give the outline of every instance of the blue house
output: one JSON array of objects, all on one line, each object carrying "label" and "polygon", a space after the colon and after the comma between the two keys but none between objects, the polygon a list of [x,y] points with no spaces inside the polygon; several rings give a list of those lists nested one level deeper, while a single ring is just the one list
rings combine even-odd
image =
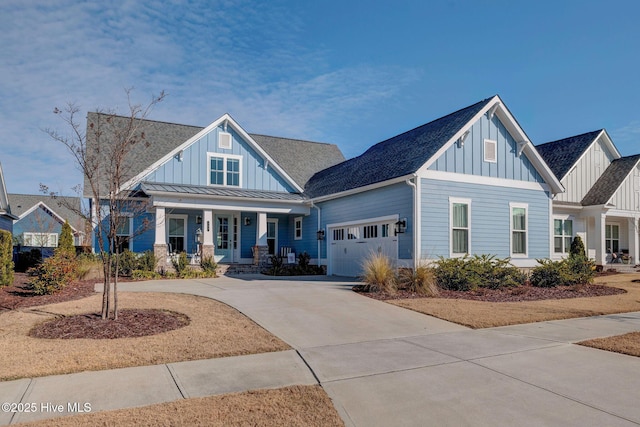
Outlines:
[{"label": "blue house", "polygon": [[[400,266],[414,266],[424,260],[480,253],[512,258],[513,264],[524,267],[536,265],[536,258],[550,257],[552,245],[551,224],[552,197],[564,189],[498,95],[376,144],[359,156],[346,161],[335,145],[249,134],[227,114],[204,129],[145,120],[145,132],[149,147],[135,156],[134,172],[122,188],[135,192],[148,203],[147,216],[122,227],[123,243],[133,251],[153,249],[165,266],[171,252],[182,251],[212,255],[221,263],[260,263],[284,247],[298,253],[306,251],[315,263],[326,265],[329,274],[358,276],[362,261],[372,252],[383,252]],[[137,221],[154,224],[152,229],[136,235]],[[101,119],[99,114],[89,113],[88,126]]]},{"label": "blue house", "polygon": [[14,215],[13,215],[11,211],[10,204],[7,192],[3,173],[1,163],[0,165],[0,230],[4,230],[13,233],[13,221],[18,218]]}]

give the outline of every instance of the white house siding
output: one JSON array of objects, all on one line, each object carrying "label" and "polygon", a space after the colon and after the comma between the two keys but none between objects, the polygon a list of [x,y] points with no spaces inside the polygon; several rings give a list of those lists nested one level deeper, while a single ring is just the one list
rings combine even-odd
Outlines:
[{"label": "white house siding", "polygon": [[471,200],[470,254],[492,254],[502,258],[510,257],[511,241],[511,218],[510,203],[528,203],[528,217],[527,238],[528,252],[526,258],[514,258],[514,264],[526,266],[535,264],[535,258],[548,258],[550,254],[550,196],[546,191],[479,184],[461,183],[428,179],[422,179],[421,201],[422,205],[421,234],[422,258],[435,259],[439,256],[449,257],[451,240],[449,197],[462,198]]},{"label": "white house siding", "polygon": [[267,165],[266,170],[264,160],[239,134],[229,127],[226,132],[231,133],[233,138],[231,149],[223,149],[218,147],[218,134],[223,131],[222,127],[217,127],[183,150],[182,161],[176,156],[165,163],[145,177],[141,181],[194,185],[209,185],[209,172],[208,153],[215,153],[238,156],[242,156],[241,175],[241,188],[245,189],[290,192],[294,191],[289,184],[272,169],[272,165]]},{"label": "white house siding", "polygon": [[636,166],[623,182],[610,200],[610,201],[618,210],[635,211],[640,211],[640,166]]},{"label": "white house siding", "polygon": [[[533,182],[540,182],[544,181],[538,172],[524,155],[517,156],[517,144],[496,115],[490,121],[485,113],[470,129],[470,133],[462,144],[455,143],[428,168],[431,170],[514,180]],[[484,162],[484,143],[485,139],[497,141],[497,162]]]},{"label": "white house siding", "polygon": [[405,233],[398,235],[398,259],[403,260],[411,260],[413,256],[413,188],[404,183],[401,183],[367,191],[349,196],[318,203],[321,210],[322,227],[327,234],[322,244],[324,256],[327,252],[326,246],[330,240],[328,225],[356,221],[360,222],[370,219],[397,215],[399,219],[407,218],[407,229]]},{"label": "white house siding", "polygon": [[561,182],[565,188],[566,192],[557,194],[554,200],[562,202],[580,202],[603,173],[615,158],[603,142],[599,138],[595,143],[591,145],[569,173],[561,180]]}]

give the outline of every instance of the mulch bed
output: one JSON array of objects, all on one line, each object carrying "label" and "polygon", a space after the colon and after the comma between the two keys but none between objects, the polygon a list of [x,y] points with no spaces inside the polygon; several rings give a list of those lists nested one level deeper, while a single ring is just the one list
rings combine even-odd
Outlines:
[{"label": "mulch bed", "polygon": [[119,311],[118,320],[102,320],[100,315],[95,313],[63,317],[52,320],[39,324],[29,332],[29,336],[36,338],[53,339],[111,339],[139,337],[153,335],[187,326],[190,322],[189,317],[181,313],[166,310],[152,309],[123,309]]},{"label": "mulch bed", "polygon": [[[560,286],[553,288],[540,288],[527,285],[513,288],[497,289],[488,289],[482,288],[476,291],[460,291],[440,290],[437,298],[458,299],[462,299],[491,302],[515,302],[575,298],[604,296],[625,293],[626,291],[622,289],[606,286],[590,284],[591,285],[567,286]],[[390,294],[381,292],[362,292],[362,285],[355,285],[353,290],[371,298],[379,300],[409,299],[416,298],[423,298],[426,296],[404,290],[400,290],[394,294]]]},{"label": "mulch bed", "polygon": [[14,278],[14,282],[12,286],[4,287],[0,287],[0,312],[22,308],[56,303],[79,299],[94,294],[95,283],[101,280],[95,280],[75,281],[69,284],[59,292],[51,295],[36,295],[33,291],[28,288],[28,282],[30,278],[26,273],[15,273]]}]

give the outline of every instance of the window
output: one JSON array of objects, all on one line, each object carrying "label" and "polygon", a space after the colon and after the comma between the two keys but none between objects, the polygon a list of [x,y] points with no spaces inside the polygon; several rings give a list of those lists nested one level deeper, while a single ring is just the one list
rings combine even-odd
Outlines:
[{"label": "window", "polygon": [[38,233],[24,232],[23,235],[23,245],[31,247],[58,247],[58,233]]},{"label": "window", "polygon": [[296,217],[294,220],[294,236],[295,240],[299,240],[302,239],[302,217]]},{"label": "window", "polygon": [[563,254],[569,253],[573,237],[573,220],[569,219],[554,219],[554,253]]},{"label": "window", "polygon": [[462,200],[450,199],[451,225],[451,251],[452,255],[459,255],[468,254],[470,251],[470,223],[469,219],[470,213],[470,201],[466,200]]},{"label": "window", "polygon": [[209,185],[231,186],[240,187],[241,185],[241,157],[235,156],[213,154],[209,154]]},{"label": "window", "polygon": [[168,217],[168,233],[170,248],[173,253],[178,253],[186,251],[185,243],[186,229],[186,217]]},{"label": "window", "polygon": [[116,229],[116,234],[115,249],[117,253],[121,253],[125,250],[131,250],[131,224],[132,218],[128,217],[119,217]]},{"label": "window", "polygon": [[605,227],[605,236],[606,248],[607,252],[614,253],[620,253],[619,238],[619,225],[607,224]]},{"label": "window", "polygon": [[360,232],[359,227],[349,227],[347,230],[347,239],[350,240],[356,240],[360,238]]},{"label": "window", "polygon": [[389,237],[389,224],[382,224],[381,227],[381,236],[384,238]]},{"label": "window", "polygon": [[341,229],[334,229],[333,232],[333,240],[335,241],[344,240],[344,229],[340,228]]},{"label": "window", "polygon": [[363,235],[365,239],[376,238],[378,237],[378,226],[376,225],[368,225],[363,227]]},{"label": "window", "polygon": [[484,161],[493,163],[497,162],[497,142],[493,140],[485,139],[484,142]]},{"label": "window", "polygon": [[277,219],[269,220],[268,218],[267,223],[267,235],[268,255],[276,255],[277,237]]},{"label": "window", "polygon": [[510,204],[511,212],[511,254],[517,256],[527,256],[527,212],[528,206],[523,204]]}]

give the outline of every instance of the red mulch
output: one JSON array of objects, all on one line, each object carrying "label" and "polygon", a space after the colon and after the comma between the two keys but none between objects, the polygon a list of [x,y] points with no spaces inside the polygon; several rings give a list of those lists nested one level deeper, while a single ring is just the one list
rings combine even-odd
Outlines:
[{"label": "red mulch", "polygon": [[86,314],[59,318],[39,324],[29,332],[29,336],[36,338],[55,339],[76,339],[80,338],[97,339],[109,339],[139,337],[153,335],[187,326],[190,322],[189,317],[183,314],[166,310],[152,309],[121,309],[117,320],[102,320],[99,314]]},{"label": "red mulch", "polygon": [[[513,288],[495,289],[490,289],[482,288],[475,291],[460,291],[440,290],[437,298],[460,299],[493,302],[514,302],[572,298],[601,296],[621,294],[626,292],[625,290],[606,286],[590,284],[592,285],[566,286],[560,286],[552,288],[540,288],[527,285]],[[361,292],[365,295],[374,299],[382,300],[424,298],[424,295],[409,292],[405,290],[401,290],[394,294],[375,292],[370,293],[362,292],[360,287],[355,286],[354,291]]]},{"label": "red mulch", "polygon": [[33,291],[29,289],[27,284],[30,278],[26,273],[15,273],[13,286],[0,287],[0,312],[15,309],[56,303],[79,299],[94,294],[94,287],[97,280],[74,281],[66,286],[60,291],[51,295],[36,295]]}]

